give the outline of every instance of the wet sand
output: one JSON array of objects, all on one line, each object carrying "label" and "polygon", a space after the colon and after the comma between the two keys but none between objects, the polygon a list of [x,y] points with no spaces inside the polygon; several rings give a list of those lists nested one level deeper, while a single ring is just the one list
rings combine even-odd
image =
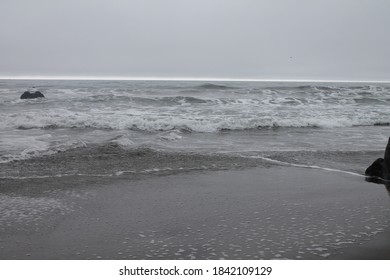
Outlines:
[{"label": "wet sand", "polygon": [[0,259],[316,259],[390,259],[390,203],[389,194],[383,186],[365,182],[363,177],[329,171],[290,167],[270,166],[236,170],[214,171],[196,171],[164,176],[120,176],[116,178],[72,177],[0,181],[0,209],[3,214],[0,220]]}]

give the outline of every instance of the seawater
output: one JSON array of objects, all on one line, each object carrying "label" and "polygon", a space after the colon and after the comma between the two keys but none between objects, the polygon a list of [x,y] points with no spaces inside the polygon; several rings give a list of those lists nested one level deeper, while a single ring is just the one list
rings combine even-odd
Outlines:
[{"label": "seawater", "polygon": [[[299,258],[324,259],[366,240],[387,232],[389,222],[388,195],[384,189],[364,182],[364,171],[372,161],[382,155],[390,133],[389,84],[217,82],[87,81],[38,81],[0,80],[0,240],[0,258],[9,259],[36,258],[124,258],[128,259],[163,258],[240,258],[244,259]],[[24,90],[33,86],[42,91],[46,99],[19,100]],[[108,234],[113,237],[109,242],[100,242]],[[41,250],[52,244],[56,250]],[[50,232],[49,244],[45,237]],[[15,243],[15,239],[27,242]],[[95,246],[99,242],[105,246]]]},{"label": "seawater", "polygon": [[[0,85],[0,162],[4,163],[48,156],[75,149],[92,153],[91,147],[100,147],[116,145],[119,150],[130,151],[144,149],[167,153],[197,153],[201,154],[220,153],[226,155],[254,156],[259,154],[271,156],[275,159],[302,164],[309,164],[315,153],[323,153],[322,159],[332,157],[339,162],[343,160],[340,155],[349,154],[349,158],[358,158],[366,153],[383,151],[390,133],[390,84],[336,83],[246,82],[156,81],[81,81],[1,80]],[[19,98],[23,91],[33,85],[47,97],[43,99],[23,100]]]}]

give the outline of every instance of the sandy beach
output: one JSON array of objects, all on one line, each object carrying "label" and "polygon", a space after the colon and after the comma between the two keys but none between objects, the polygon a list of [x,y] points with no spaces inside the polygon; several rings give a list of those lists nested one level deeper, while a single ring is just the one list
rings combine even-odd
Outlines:
[{"label": "sandy beach", "polygon": [[0,202],[3,214],[0,220],[0,259],[7,259],[390,259],[389,222],[389,195],[384,186],[365,182],[363,177],[329,171],[292,167],[270,166],[232,170],[183,172],[179,174],[137,177],[100,178],[71,176],[67,177],[23,180],[1,179]]}]

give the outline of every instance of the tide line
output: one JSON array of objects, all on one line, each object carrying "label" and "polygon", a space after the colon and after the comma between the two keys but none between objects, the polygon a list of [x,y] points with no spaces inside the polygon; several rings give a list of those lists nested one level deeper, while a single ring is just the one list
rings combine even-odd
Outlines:
[{"label": "tide line", "polygon": [[297,164],[285,162],[269,158],[260,156],[248,156],[251,158],[257,158],[265,160],[271,162],[283,165],[298,167],[303,168],[316,169],[334,172],[344,173],[347,174],[362,177],[367,177],[365,175],[349,171],[342,170],[330,168],[323,167],[312,165]]}]

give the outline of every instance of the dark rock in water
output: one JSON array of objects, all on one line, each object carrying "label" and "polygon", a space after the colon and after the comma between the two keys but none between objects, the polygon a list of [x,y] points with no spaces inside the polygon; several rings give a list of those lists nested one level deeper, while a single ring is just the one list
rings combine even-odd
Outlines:
[{"label": "dark rock in water", "polygon": [[21,95],[20,99],[31,99],[38,98],[42,98],[46,97],[39,91],[36,91],[33,93],[29,91],[26,91]]},{"label": "dark rock in water", "polygon": [[366,170],[364,175],[368,176],[381,178],[386,180],[390,180],[390,139],[389,137],[388,143],[385,150],[384,158],[380,158],[376,159]]}]

